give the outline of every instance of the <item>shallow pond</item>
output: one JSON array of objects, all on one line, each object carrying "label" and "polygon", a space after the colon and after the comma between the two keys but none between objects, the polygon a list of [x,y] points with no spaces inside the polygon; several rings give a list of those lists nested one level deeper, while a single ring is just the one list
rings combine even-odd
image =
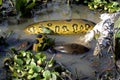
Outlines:
[{"label": "shallow pond", "polygon": [[[102,60],[100,60],[92,55],[93,51],[95,47],[96,41],[94,40],[89,44],[85,44],[83,39],[84,35],[49,35],[49,37],[55,38],[55,40],[56,44],[71,43],[77,43],[82,44],[91,48],[89,52],[81,54],[75,55],[65,54],[61,53],[55,54],[57,55],[53,58],[64,65],[72,72],[74,76],[74,80],[78,78],[80,80],[95,80],[96,78],[96,72],[100,72],[101,73],[105,69],[110,66],[112,65],[110,64],[106,64],[109,62],[109,58],[108,60],[106,55]],[[21,24],[17,24],[16,22],[16,18],[14,17],[10,17],[6,20],[4,20],[0,26],[1,32],[7,31],[11,31],[11,30],[15,32],[16,34],[16,35],[12,37],[14,37],[22,39],[27,39],[34,40],[35,38],[35,36],[31,36],[24,33],[23,30],[26,26],[35,22],[51,20],[75,19],[86,19],[92,21],[96,23],[100,21],[99,16],[100,16],[99,12],[90,11],[86,6],[80,5],[72,5],[70,8],[68,5],[64,4],[60,5],[61,4],[48,4],[49,8],[45,8],[41,10],[38,11],[34,17],[35,18],[29,19],[23,19],[23,21],[21,21]],[[51,58],[53,54],[46,53],[49,59],[50,58]],[[3,60],[3,57],[1,57],[1,64],[2,64]],[[6,56],[1,53],[0,54],[2,54],[1,56]],[[2,69],[1,69],[0,74],[1,75],[2,75],[1,73]],[[17,44],[15,43],[13,42],[13,44]],[[0,68],[3,66],[1,65],[0,67]]]}]

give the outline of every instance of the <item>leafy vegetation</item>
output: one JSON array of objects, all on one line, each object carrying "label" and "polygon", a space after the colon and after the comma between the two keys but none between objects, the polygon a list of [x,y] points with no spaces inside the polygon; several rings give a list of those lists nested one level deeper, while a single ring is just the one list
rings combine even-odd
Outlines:
[{"label": "leafy vegetation", "polygon": [[[115,1],[103,0],[84,0],[81,2],[80,0],[76,0],[71,2],[74,3],[78,4],[79,3],[84,4],[88,4],[89,9],[93,10],[97,9],[101,9],[101,10],[109,12],[113,12],[120,11],[120,7],[119,3]],[[24,13],[31,10],[29,9],[31,9],[37,4],[34,2],[37,2],[37,0],[17,0],[16,3],[16,7],[17,11],[20,11],[23,15],[23,13],[26,14]],[[46,1],[48,2],[50,0]],[[72,0],[67,0],[70,1]]]},{"label": "leafy vegetation", "polygon": [[110,13],[118,11],[120,11],[120,4],[116,1],[118,0],[83,0],[82,2],[79,0],[74,0],[77,2],[83,4],[88,5],[89,9],[94,10],[98,9],[102,11],[105,11]]},{"label": "leafy vegetation", "polygon": [[54,56],[49,60],[46,59],[46,55],[45,54],[40,52],[35,54],[34,54],[30,52],[21,51],[18,53],[14,52],[14,53],[13,57],[7,58],[5,59],[4,64],[5,67],[7,71],[8,77],[7,75],[8,80],[65,80],[63,79],[68,77],[65,75],[69,75],[70,78],[70,72],[63,67],[61,67],[63,66],[57,63],[53,60]]},{"label": "leafy vegetation", "polygon": [[[39,7],[39,11],[43,5],[44,6],[47,7],[47,3],[49,2],[53,2],[50,0],[44,0],[46,1],[42,0],[44,1],[40,0],[9,0],[9,3],[9,4],[8,3],[8,1],[6,4],[5,1],[0,0],[1,9],[0,13],[4,15],[9,14],[19,14],[21,18],[22,17],[30,17],[34,14],[34,10]],[[117,1],[113,0],[115,1],[109,0],[82,0],[84,1],[78,0],[67,0],[67,4],[72,4],[70,3],[77,4],[81,4],[86,5],[90,8],[88,9],[94,10],[99,9],[103,11],[110,12],[110,13],[113,12],[120,11],[120,5]],[[4,6],[3,8],[2,4],[11,5],[7,7],[7,8]],[[5,7],[6,9],[5,11]]]},{"label": "leafy vegetation", "polygon": [[35,0],[16,0],[15,5],[17,6],[15,6],[18,13],[21,13],[21,16],[25,17],[25,16],[29,15],[27,16],[31,16],[31,11],[30,13],[31,9],[35,6]]},{"label": "leafy vegetation", "polygon": [[2,0],[0,0],[0,5],[2,5]]},{"label": "leafy vegetation", "polygon": [[104,11],[106,11],[110,13],[118,11],[120,11],[120,7],[119,3],[114,1],[100,0],[93,0],[93,2],[88,2],[88,6],[91,10],[100,9]]},{"label": "leafy vegetation", "polygon": [[[22,50],[22,51],[17,50],[14,48],[10,48],[12,49],[8,52],[7,53],[11,56],[9,57],[4,59],[4,67],[7,72],[7,80],[62,80],[67,79],[71,77],[71,73],[60,64],[58,63],[54,60],[53,59],[55,55],[52,55],[54,56],[50,59],[47,59],[47,57],[45,53],[41,52],[42,51],[47,47],[50,46],[52,46],[53,42],[53,39],[49,38],[45,36],[43,36],[43,38],[39,36],[36,38],[43,43],[37,45],[41,46],[39,50],[37,54],[36,52],[35,54],[29,51],[26,51],[26,52]],[[0,39],[0,44],[3,45],[7,44],[6,39],[8,35],[10,38],[10,34],[6,34],[4,38],[3,35]],[[41,38],[43,39],[43,41],[38,39],[42,39]],[[8,48],[6,47],[5,47],[6,49]]]}]

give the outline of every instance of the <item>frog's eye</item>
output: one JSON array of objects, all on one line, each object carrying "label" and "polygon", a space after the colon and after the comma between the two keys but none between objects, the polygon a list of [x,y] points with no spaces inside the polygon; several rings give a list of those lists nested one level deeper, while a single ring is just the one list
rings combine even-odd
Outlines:
[{"label": "frog's eye", "polygon": [[38,38],[42,38],[43,36],[44,35],[40,34],[36,37]]},{"label": "frog's eye", "polygon": [[39,43],[39,40],[36,39],[34,43],[37,44]]}]

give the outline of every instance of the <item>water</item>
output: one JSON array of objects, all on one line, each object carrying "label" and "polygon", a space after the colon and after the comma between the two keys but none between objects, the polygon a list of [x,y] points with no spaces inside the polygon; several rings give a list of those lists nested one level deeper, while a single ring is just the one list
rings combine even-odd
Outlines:
[{"label": "water", "polygon": [[[99,12],[94,12],[89,10],[86,6],[80,5],[73,5],[70,7],[69,5],[63,4],[59,5],[61,4],[55,3],[57,4],[49,4],[49,7],[38,11],[35,13],[34,18],[30,19],[22,19],[24,20],[21,24],[17,24],[16,22],[16,18],[14,17],[8,18],[6,22],[5,23],[4,30],[2,26],[0,26],[1,32],[5,31],[9,31],[13,30],[16,34],[17,32],[17,37],[19,37],[21,39],[29,39],[34,40],[35,38],[35,36],[26,35],[23,31],[23,30],[26,26],[35,22],[51,20],[71,19],[86,19],[92,21],[96,23],[100,21],[99,18],[100,15]],[[85,36],[83,35],[65,35],[67,36],[60,35],[54,36],[56,35],[50,36],[49,34],[49,37],[55,38],[55,40],[56,44],[67,43],[76,43],[83,44],[83,45],[91,47],[90,51],[86,53],[77,55],[61,54],[58,53],[54,58],[56,61],[61,63],[73,73],[74,77],[74,79],[79,78],[81,80],[85,78],[88,80],[92,80],[96,79],[95,74],[95,72],[99,71],[103,68],[99,67],[102,66],[98,63],[103,63],[97,59],[99,58],[93,57],[93,55],[92,55],[95,45],[96,41],[94,40],[89,44],[85,44],[83,39],[81,38]],[[53,54],[51,54],[47,53],[48,58],[51,58]],[[108,62],[107,60],[106,62]]]}]

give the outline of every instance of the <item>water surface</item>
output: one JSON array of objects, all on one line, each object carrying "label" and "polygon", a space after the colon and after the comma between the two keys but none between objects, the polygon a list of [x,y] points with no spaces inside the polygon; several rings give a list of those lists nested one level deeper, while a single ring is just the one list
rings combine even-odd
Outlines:
[{"label": "water surface", "polygon": [[[35,36],[28,35],[23,32],[23,30],[26,26],[35,22],[51,20],[55,20],[72,19],[86,19],[92,21],[96,23],[100,21],[99,16],[100,16],[99,12],[95,12],[90,10],[85,6],[81,5],[72,5],[71,7],[68,5],[64,4],[60,4],[56,3],[57,4],[49,4],[49,7],[41,10],[37,11],[33,18],[29,19],[23,19],[23,23],[22,21],[21,24],[17,24],[16,22],[16,18],[14,17],[10,17],[6,20],[4,20],[0,26],[1,32],[12,31],[14,31],[16,34],[16,36],[13,36],[19,38],[24,40],[25,39],[35,40]],[[86,80],[91,80],[95,79],[95,72],[100,71],[102,69],[100,63],[103,63],[97,59],[97,58],[92,55],[96,42],[94,39],[91,43],[87,44],[84,43],[84,38],[83,40],[84,35],[56,35],[49,35],[49,37],[54,38],[55,38],[55,40],[56,44],[73,43],[75,43],[82,44],[91,48],[89,52],[81,54],[75,55],[66,54],[60,53],[56,54],[55,58],[54,59],[63,64],[67,68],[74,74],[74,78],[79,78],[81,80],[84,78],[88,79]],[[47,53],[48,58],[51,58],[53,54],[51,54]],[[105,64],[104,62],[103,64]]]}]

